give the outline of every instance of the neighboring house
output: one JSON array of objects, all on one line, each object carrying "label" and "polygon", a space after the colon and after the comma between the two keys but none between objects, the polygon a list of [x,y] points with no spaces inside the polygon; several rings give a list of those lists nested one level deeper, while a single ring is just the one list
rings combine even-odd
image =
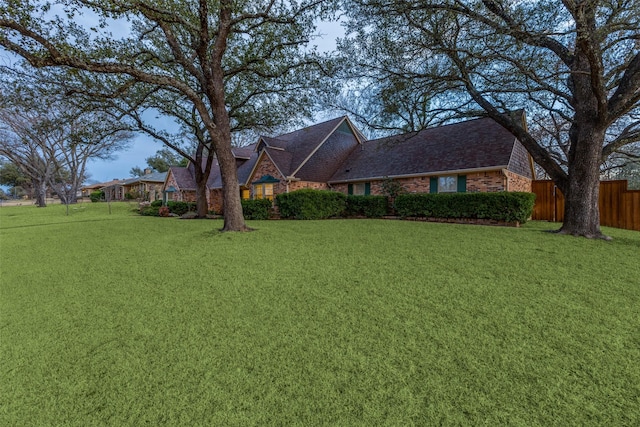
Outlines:
[{"label": "neighboring house", "polygon": [[125,198],[126,194],[130,194],[130,197],[147,201],[153,201],[161,199],[163,194],[163,186],[168,172],[153,172],[149,169],[146,169],[144,175],[137,177],[128,179],[123,183]]},{"label": "neighboring house", "polygon": [[99,190],[104,192],[105,196],[105,200],[113,201],[114,200],[124,200],[124,195],[125,193],[123,184],[125,183],[125,180],[115,179],[107,182],[98,183],[82,187],[81,189],[83,197],[87,197],[93,192]]},{"label": "neighboring house", "polygon": [[103,185],[102,183],[97,183],[93,184],[81,187],[82,197],[89,197],[91,193],[92,193],[101,189]]},{"label": "neighboring house", "polygon": [[[234,149],[238,167],[239,190],[243,199],[273,199],[275,195],[305,188],[336,190],[348,194],[384,194],[382,183],[388,179],[395,179],[406,192],[448,192],[531,191],[531,183],[534,178],[534,166],[530,155],[514,136],[490,118],[482,118],[391,137],[368,141],[346,116],[275,137],[260,137],[257,143],[247,147]],[[171,168],[165,181],[164,190],[168,200],[195,201],[195,183],[192,165],[185,168]],[[218,164],[214,164],[207,186],[209,207],[217,212],[222,212],[222,186]]]}]

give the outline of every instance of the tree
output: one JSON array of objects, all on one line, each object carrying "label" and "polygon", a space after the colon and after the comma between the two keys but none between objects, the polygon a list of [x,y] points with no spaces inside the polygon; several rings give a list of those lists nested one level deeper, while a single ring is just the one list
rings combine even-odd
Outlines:
[{"label": "tree", "polygon": [[[153,156],[146,158],[147,166],[152,170],[158,172],[167,172],[171,166],[187,167],[188,160],[183,157],[176,154],[167,148],[164,148],[159,150]],[[130,172],[132,176],[143,176],[146,171],[138,167],[133,167]]]},{"label": "tree", "polygon": [[[638,28],[640,4],[637,0],[612,2],[543,0],[532,2],[510,2],[498,0],[429,0],[423,1],[345,0],[345,8],[352,37],[340,43],[342,50],[379,74],[402,78],[418,90],[429,92],[430,84],[441,102],[457,101],[459,113],[468,114],[478,107],[517,137],[566,196],[565,220],[560,233],[603,238],[599,224],[598,200],[600,167],[611,154],[640,139],[640,123],[637,119],[640,101],[640,42]],[[511,111],[525,108],[533,116],[547,118],[536,123],[567,123],[561,130],[561,145],[566,147],[566,166],[535,136],[536,129],[527,127]],[[618,129],[618,134],[610,135],[612,129]]]},{"label": "tree", "polygon": [[125,147],[132,134],[124,124],[103,113],[85,109],[55,90],[59,87],[48,78],[60,78],[46,73],[2,73],[6,79],[0,85],[0,155],[6,157],[28,177],[35,189],[37,206],[46,207],[46,194],[48,186],[58,194],[63,204],[76,203],[78,190],[86,176],[86,167],[88,160],[98,158],[107,159],[115,152]]},{"label": "tree", "polygon": [[[314,21],[331,12],[332,1],[323,0],[305,0],[298,2],[283,0],[231,0],[149,1],[70,0],[63,2],[63,13],[48,22],[46,15],[50,9],[18,2],[0,8],[0,45],[26,58],[34,67],[68,67],[94,74],[110,75],[118,88],[113,94],[128,95],[136,90],[136,109],[152,104],[170,112],[172,103],[183,111],[194,112],[197,122],[205,131],[204,147],[198,147],[197,153],[207,152],[206,163],[194,158],[198,185],[205,183],[215,154],[220,167],[224,196],[224,231],[238,231],[247,230],[242,213],[235,159],[232,152],[232,129],[238,125],[259,124],[266,111],[278,117],[281,111],[292,111],[285,101],[301,106],[306,98],[305,88],[320,64],[318,56],[313,50],[302,51],[313,35]],[[131,37],[118,39],[102,32],[110,19],[131,21]],[[97,15],[100,21],[91,35],[72,20],[86,9]]]},{"label": "tree", "polygon": [[25,188],[31,189],[31,182],[28,176],[23,173],[17,165],[8,160],[3,160],[0,156],[0,185],[6,186],[10,188],[10,194],[15,194],[18,188],[23,192]]}]

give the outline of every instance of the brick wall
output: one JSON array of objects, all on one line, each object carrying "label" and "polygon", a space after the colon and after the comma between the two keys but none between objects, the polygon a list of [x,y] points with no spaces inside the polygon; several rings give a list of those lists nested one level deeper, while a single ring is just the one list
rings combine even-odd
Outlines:
[{"label": "brick wall", "polygon": [[220,214],[223,212],[224,202],[222,189],[214,189],[209,191],[208,196],[208,209],[215,212],[216,214]]},{"label": "brick wall", "polygon": [[467,174],[467,192],[495,192],[507,190],[506,183],[506,179],[503,173],[499,170],[495,171],[481,172]]},{"label": "brick wall", "polygon": [[278,194],[286,192],[286,183],[283,176],[280,173],[277,168],[269,158],[267,155],[263,155],[260,160],[248,182],[249,187],[251,191],[251,196],[253,199],[253,187],[251,183],[259,180],[262,176],[266,175],[270,175],[275,178],[280,180],[280,182],[274,184],[274,197]]},{"label": "brick wall", "polygon": [[[507,179],[501,170],[493,171],[473,173],[466,174],[467,192],[486,192],[509,191],[531,191],[531,180],[525,177],[506,171],[509,175],[509,183],[507,187]],[[402,186],[404,191],[408,193],[430,193],[430,177],[426,177],[419,177],[396,179]],[[385,195],[382,186],[383,181],[371,181],[371,195]],[[348,194],[348,184],[335,184],[330,188]]]},{"label": "brick wall", "polygon": [[302,189],[327,190],[329,187],[327,183],[314,182],[308,181],[294,181],[289,184],[289,190],[290,192]]},{"label": "brick wall", "polygon": [[508,182],[507,187],[507,191],[532,192],[532,181],[530,178],[522,176],[510,171],[506,171]]}]

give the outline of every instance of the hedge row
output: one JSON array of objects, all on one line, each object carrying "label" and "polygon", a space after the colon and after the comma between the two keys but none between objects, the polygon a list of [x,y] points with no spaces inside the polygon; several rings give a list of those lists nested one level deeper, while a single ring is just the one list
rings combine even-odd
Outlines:
[{"label": "hedge row", "polygon": [[531,217],[535,200],[535,194],[522,192],[495,192],[493,193],[463,193],[441,194],[429,194],[415,193],[398,195],[395,201],[396,210],[401,217],[461,218],[480,219],[487,219],[508,222],[515,222],[524,223]]},{"label": "hedge row", "polygon": [[353,216],[382,217],[387,213],[387,198],[383,196],[354,196],[332,191],[305,189],[275,196],[281,218],[292,219],[323,219],[335,217]]},{"label": "hedge row", "polygon": [[344,214],[347,216],[364,216],[370,218],[379,218],[387,214],[388,199],[384,196],[362,196],[348,195],[346,201],[346,206]]},{"label": "hedge row", "polygon": [[340,216],[345,211],[346,195],[338,192],[320,190],[304,189],[288,193],[284,193],[276,195],[276,204],[278,207],[281,218],[292,219],[301,219],[308,220],[323,219]]},{"label": "hedge row", "polygon": [[269,219],[272,208],[272,204],[271,200],[267,199],[257,199],[255,200],[242,200],[242,206],[244,218],[250,220],[264,220]]}]

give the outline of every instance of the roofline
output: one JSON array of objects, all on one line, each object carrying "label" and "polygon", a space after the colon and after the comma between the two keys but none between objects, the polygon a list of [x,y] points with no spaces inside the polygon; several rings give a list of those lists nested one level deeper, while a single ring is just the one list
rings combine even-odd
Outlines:
[{"label": "roofline", "polygon": [[397,179],[419,177],[436,176],[446,174],[446,175],[479,172],[495,171],[497,170],[508,169],[508,165],[496,165],[498,166],[452,170],[447,170],[431,172],[409,174],[366,177],[342,180],[338,180],[328,181],[329,184],[336,184],[353,182],[357,182],[378,180],[382,180],[390,178],[393,179]]},{"label": "roofline", "polygon": [[[349,120],[347,116],[343,116],[337,123],[331,131],[327,133],[325,137],[315,148],[300,164],[291,174],[292,177],[295,177],[295,175],[309,160],[320,148],[338,128],[345,120]],[[358,143],[362,144],[361,143],[351,127],[351,130]]]}]

